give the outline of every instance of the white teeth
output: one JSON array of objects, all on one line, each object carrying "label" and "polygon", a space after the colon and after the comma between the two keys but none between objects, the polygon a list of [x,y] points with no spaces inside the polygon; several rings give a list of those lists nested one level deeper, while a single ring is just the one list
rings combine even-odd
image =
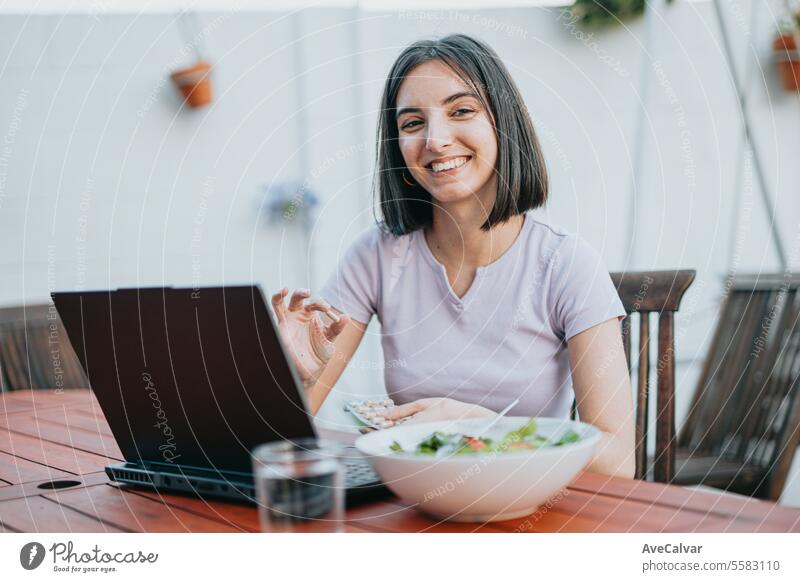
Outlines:
[{"label": "white teeth", "polygon": [[440,172],[446,170],[451,169],[462,166],[468,161],[468,157],[461,157],[442,163],[433,163],[432,168],[434,172]]}]

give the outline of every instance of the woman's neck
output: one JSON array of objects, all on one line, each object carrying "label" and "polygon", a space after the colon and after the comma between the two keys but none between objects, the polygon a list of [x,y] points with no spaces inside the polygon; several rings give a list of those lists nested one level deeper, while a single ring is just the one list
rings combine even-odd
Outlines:
[{"label": "woman's neck", "polygon": [[434,206],[433,223],[424,233],[430,249],[438,261],[447,266],[481,267],[492,263],[505,253],[513,244],[520,232],[525,219],[523,215],[516,215],[507,221],[496,225],[486,232],[480,228],[486,221],[486,212],[482,209],[442,209]]}]

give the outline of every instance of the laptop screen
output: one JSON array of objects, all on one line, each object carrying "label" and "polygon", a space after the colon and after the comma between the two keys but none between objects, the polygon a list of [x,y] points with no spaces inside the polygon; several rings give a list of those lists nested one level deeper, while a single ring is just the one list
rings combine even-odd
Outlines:
[{"label": "laptop screen", "polygon": [[56,307],[126,461],[177,465],[228,472],[251,472],[250,450],[260,443],[314,435],[314,429],[298,388],[301,384],[282,347],[261,290],[254,286],[192,289],[150,288],[52,294]]}]

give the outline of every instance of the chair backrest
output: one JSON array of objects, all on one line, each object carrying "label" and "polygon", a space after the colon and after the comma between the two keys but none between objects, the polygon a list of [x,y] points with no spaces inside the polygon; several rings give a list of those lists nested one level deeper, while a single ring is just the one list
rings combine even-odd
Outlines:
[{"label": "chair backrest", "polygon": [[692,404],[678,441],[679,447],[689,455],[715,457],[760,470],[764,476],[749,494],[764,498],[777,499],[782,491],[795,451],[800,441],[800,398],[798,394],[800,369],[800,275],[733,275],[725,284],[728,290]]},{"label": "chair backrest", "polygon": [[37,388],[85,388],[90,386],[53,305],[29,305],[27,306],[0,308],[0,391]]},{"label": "chair backrest", "polygon": [[655,481],[669,483],[673,477],[675,468],[675,376],[674,313],[678,310],[682,298],[694,279],[696,272],[692,270],[669,270],[610,273],[624,307],[629,316],[622,321],[623,340],[629,369],[632,370],[631,341],[632,315],[638,314],[639,324],[635,402],[635,451],[636,461],[635,478],[644,479],[649,474],[647,453],[649,382],[651,368],[650,357],[650,339],[653,334],[650,324],[650,313],[657,313],[657,355],[655,363],[657,377],[656,420],[656,444],[652,474]]}]

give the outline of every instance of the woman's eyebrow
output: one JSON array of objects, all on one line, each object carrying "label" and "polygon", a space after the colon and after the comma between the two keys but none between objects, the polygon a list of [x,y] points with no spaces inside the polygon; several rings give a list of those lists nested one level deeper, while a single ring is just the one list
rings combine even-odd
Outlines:
[{"label": "woman's eyebrow", "polygon": [[471,97],[479,100],[478,95],[471,91],[464,91],[453,94],[442,101],[441,105],[446,105],[463,97]]},{"label": "woman's eyebrow", "polygon": [[[463,91],[451,95],[442,101],[440,105],[446,105],[463,97],[471,97],[479,100],[478,95],[471,91]],[[396,119],[402,115],[408,113],[418,113],[422,111],[422,109],[417,107],[408,107],[397,110],[396,115]]]}]

